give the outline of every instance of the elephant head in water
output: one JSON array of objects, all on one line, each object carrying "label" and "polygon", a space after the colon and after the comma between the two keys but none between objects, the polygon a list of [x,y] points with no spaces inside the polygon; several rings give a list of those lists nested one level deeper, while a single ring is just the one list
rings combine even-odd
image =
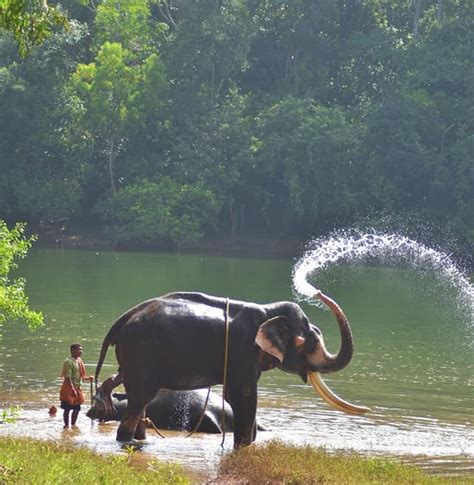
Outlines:
[{"label": "elephant head in water", "polygon": [[117,441],[145,438],[145,430],[140,421],[146,406],[160,389],[189,390],[225,383],[225,396],[232,408],[234,416],[234,447],[251,444],[256,435],[257,382],[262,372],[277,367],[287,372],[299,374],[305,383],[309,380],[318,393],[333,406],[350,413],[364,413],[368,408],[352,405],[334,395],[322,381],[321,374],[341,370],[350,362],[353,352],[353,341],[350,326],[343,312],[335,302],[320,292],[315,295],[331,309],[338,321],[341,338],[340,350],[334,355],[326,349],[321,331],[311,323],[299,305],[289,302],[258,304],[211,296],[201,293],[176,292],[140,303],[122,315],[111,328],[104,339],[96,372],[97,379],[109,346],[115,346],[120,378],[123,382],[128,396],[127,408],[117,432]]}]

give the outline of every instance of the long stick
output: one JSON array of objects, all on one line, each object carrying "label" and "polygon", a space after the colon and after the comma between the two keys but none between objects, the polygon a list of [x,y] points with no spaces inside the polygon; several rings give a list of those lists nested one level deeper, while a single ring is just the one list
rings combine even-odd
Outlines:
[{"label": "long stick", "polygon": [[[91,408],[93,405],[93,383],[91,379],[90,382],[90,398]],[[93,419],[91,416],[91,428],[93,425]]]}]

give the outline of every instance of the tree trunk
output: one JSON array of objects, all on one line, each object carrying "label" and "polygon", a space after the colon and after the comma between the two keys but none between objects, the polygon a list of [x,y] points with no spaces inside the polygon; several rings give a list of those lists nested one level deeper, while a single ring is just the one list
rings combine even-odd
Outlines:
[{"label": "tree trunk", "polygon": [[161,0],[156,4],[160,12],[160,13],[167,22],[174,28],[176,28],[176,24],[172,16],[170,8],[168,3],[167,0]]},{"label": "tree trunk", "polygon": [[239,219],[238,234],[239,238],[241,237],[245,226],[245,205],[243,204],[241,205],[240,206],[239,215]]},{"label": "tree trunk", "polygon": [[108,160],[108,167],[110,184],[110,188],[112,192],[112,194],[115,194],[117,190],[116,187],[114,177],[114,170],[115,148],[115,140],[113,135],[111,135],[109,140],[109,144],[107,156]]},{"label": "tree trunk", "polygon": [[228,207],[231,225],[231,230],[230,239],[231,243],[234,243],[235,241],[238,228],[238,215],[237,215],[232,201],[229,201]]},{"label": "tree trunk", "polygon": [[439,22],[442,22],[444,19],[444,13],[443,4],[443,0],[438,0],[437,3],[437,17]]},{"label": "tree trunk", "polygon": [[413,25],[413,34],[415,42],[416,43],[418,43],[419,39],[419,22],[421,15],[422,4],[422,0],[412,0],[414,9],[415,10],[414,14]]}]

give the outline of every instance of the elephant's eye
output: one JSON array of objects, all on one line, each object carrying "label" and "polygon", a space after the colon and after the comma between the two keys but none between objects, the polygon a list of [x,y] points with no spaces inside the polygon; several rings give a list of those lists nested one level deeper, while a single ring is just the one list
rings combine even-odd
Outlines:
[{"label": "elephant's eye", "polygon": [[304,349],[305,353],[311,353],[315,352],[317,339],[314,335],[311,335],[310,337],[306,339],[304,346]]},{"label": "elephant's eye", "polygon": [[312,325],[311,324],[309,335],[306,339],[304,347],[305,352],[310,353],[314,352],[315,351],[317,346],[320,339],[319,337],[322,333],[317,328]]}]

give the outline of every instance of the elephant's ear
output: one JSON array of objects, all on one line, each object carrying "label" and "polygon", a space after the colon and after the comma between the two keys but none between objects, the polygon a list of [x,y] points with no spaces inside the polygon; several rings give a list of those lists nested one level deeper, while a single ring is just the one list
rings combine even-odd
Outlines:
[{"label": "elephant's ear", "polygon": [[288,344],[290,340],[290,336],[287,319],[283,316],[278,316],[270,319],[261,324],[256,335],[255,342],[260,348],[280,361],[283,362],[284,357]]}]

